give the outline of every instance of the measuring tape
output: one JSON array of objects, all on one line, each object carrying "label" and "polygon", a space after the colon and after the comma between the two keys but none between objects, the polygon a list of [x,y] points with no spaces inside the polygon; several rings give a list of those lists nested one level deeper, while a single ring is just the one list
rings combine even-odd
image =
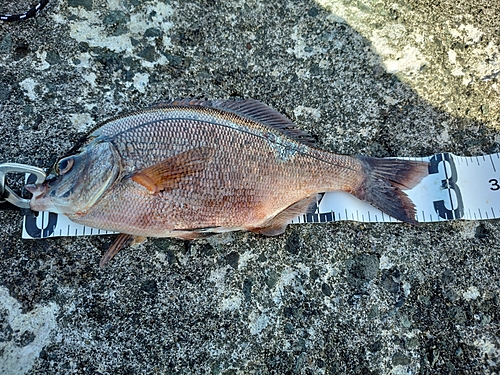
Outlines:
[{"label": "measuring tape", "polygon": [[[429,175],[422,180],[415,188],[405,191],[416,207],[416,218],[418,222],[434,222],[463,219],[468,220],[480,220],[500,218],[500,153],[474,157],[463,157],[448,153],[441,153],[428,157],[403,159],[429,162]],[[397,220],[368,204],[359,200],[352,195],[342,192],[328,192],[320,195],[315,213],[302,215],[293,220],[292,223],[322,223],[346,220],[364,222],[398,222]],[[76,236],[106,234],[113,234],[113,232],[83,226],[72,222],[65,216],[41,211],[37,217],[31,216],[24,216],[22,238],[29,239],[63,236]]]},{"label": "measuring tape", "polygon": [[0,14],[0,20],[3,21],[7,22],[20,21],[35,17],[44,7],[48,4],[49,0],[41,0],[35,5],[27,11],[21,14]]},{"label": "measuring tape", "polygon": [[[463,157],[448,153],[441,153],[429,157],[419,158],[403,158],[409,160],[425,161],[429,162],[429,175],[425,178],[414,188],[406,192],[416,207],[416,218],[418,222],[433,222],[462,219],[469,220],[500,219],[500,153],[473,157]],[[302,215],[292,222],[297,223],[328,222],[334,221],[347,220],[365,222],[398,222],[396,219],[346,193],[340,192],[324,193],[318,204],[317,212],[313,214]]]}]

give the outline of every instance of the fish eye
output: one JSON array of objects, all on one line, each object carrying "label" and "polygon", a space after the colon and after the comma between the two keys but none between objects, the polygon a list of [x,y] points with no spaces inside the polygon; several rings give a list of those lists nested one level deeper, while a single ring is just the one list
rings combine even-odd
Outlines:
[{"label": "fish eye", "polygon": [[70,171],[74,164],[74,158],[72,157],[66,157],[58,162],[55,167],[56,172],[60,175],[63,175]]}]

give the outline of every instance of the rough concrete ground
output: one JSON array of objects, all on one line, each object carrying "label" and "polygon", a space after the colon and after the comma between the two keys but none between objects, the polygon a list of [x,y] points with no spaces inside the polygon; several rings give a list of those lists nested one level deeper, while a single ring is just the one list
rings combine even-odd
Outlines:
[{"label": "rough concrete ground", "polygon": [[[440,223],[420,225],[342,223],[293,226],[276,239],[238,232],[193,242],[154,239],[119,254],[105,270],[98,269],[98,261],[113,239],[109,237],[70,238],[33,241],[21,240],[20,215],[2,211],[0,237],[0,374],[343,374],[499,374],[500,362],[500,261],[498,221]],[[265,1],[53,0],[38,18],[21,23],[0,24],[0,80],[1,126],[0,160],[48,166],[70,149],[86,130],[111,116],[169,98],[192,96],[213,98],[252,97],[275,107],[317,138],[320,147],[339,153],[357,153],[378,156],[416,156],[448,151],[466,156],[499,152],[500,4],[492,1],[357,1]],[[4,6],[19,6],[9,0]]]}]

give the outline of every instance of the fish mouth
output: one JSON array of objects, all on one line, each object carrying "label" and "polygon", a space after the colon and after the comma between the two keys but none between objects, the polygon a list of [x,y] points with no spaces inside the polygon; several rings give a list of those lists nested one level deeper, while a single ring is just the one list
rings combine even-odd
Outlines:
[{"label": "fish mouth", "polygon": [[32,197],[30,201],[30,208],[34,211],[43,211],[43,207],[41,207],[40,201],[45,195],[48,190],[48,188],[47,184],[43,183],[44,184],[31,184],[25,185],[25,189],[32,194]]},{"label": "fish mouth", "polygon": [[47,192],[48,188],[47,185],[43,184],[27,184],[26,186],[25,184],[25,189],[33,195],[32,199],[36,199],[40,198],[40,196]]}]

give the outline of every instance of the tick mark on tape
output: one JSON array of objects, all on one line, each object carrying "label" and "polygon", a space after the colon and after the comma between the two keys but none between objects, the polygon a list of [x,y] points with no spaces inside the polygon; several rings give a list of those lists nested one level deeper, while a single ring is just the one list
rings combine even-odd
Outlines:
[{"label": "tick mark on tape", "polygon": [[[495,165],[493,161],[492,155],[489,155],[490,160],[492,165],[493,170],[496,174],[496,170]],[[498,153],[497,156],[498,158]]]}]

